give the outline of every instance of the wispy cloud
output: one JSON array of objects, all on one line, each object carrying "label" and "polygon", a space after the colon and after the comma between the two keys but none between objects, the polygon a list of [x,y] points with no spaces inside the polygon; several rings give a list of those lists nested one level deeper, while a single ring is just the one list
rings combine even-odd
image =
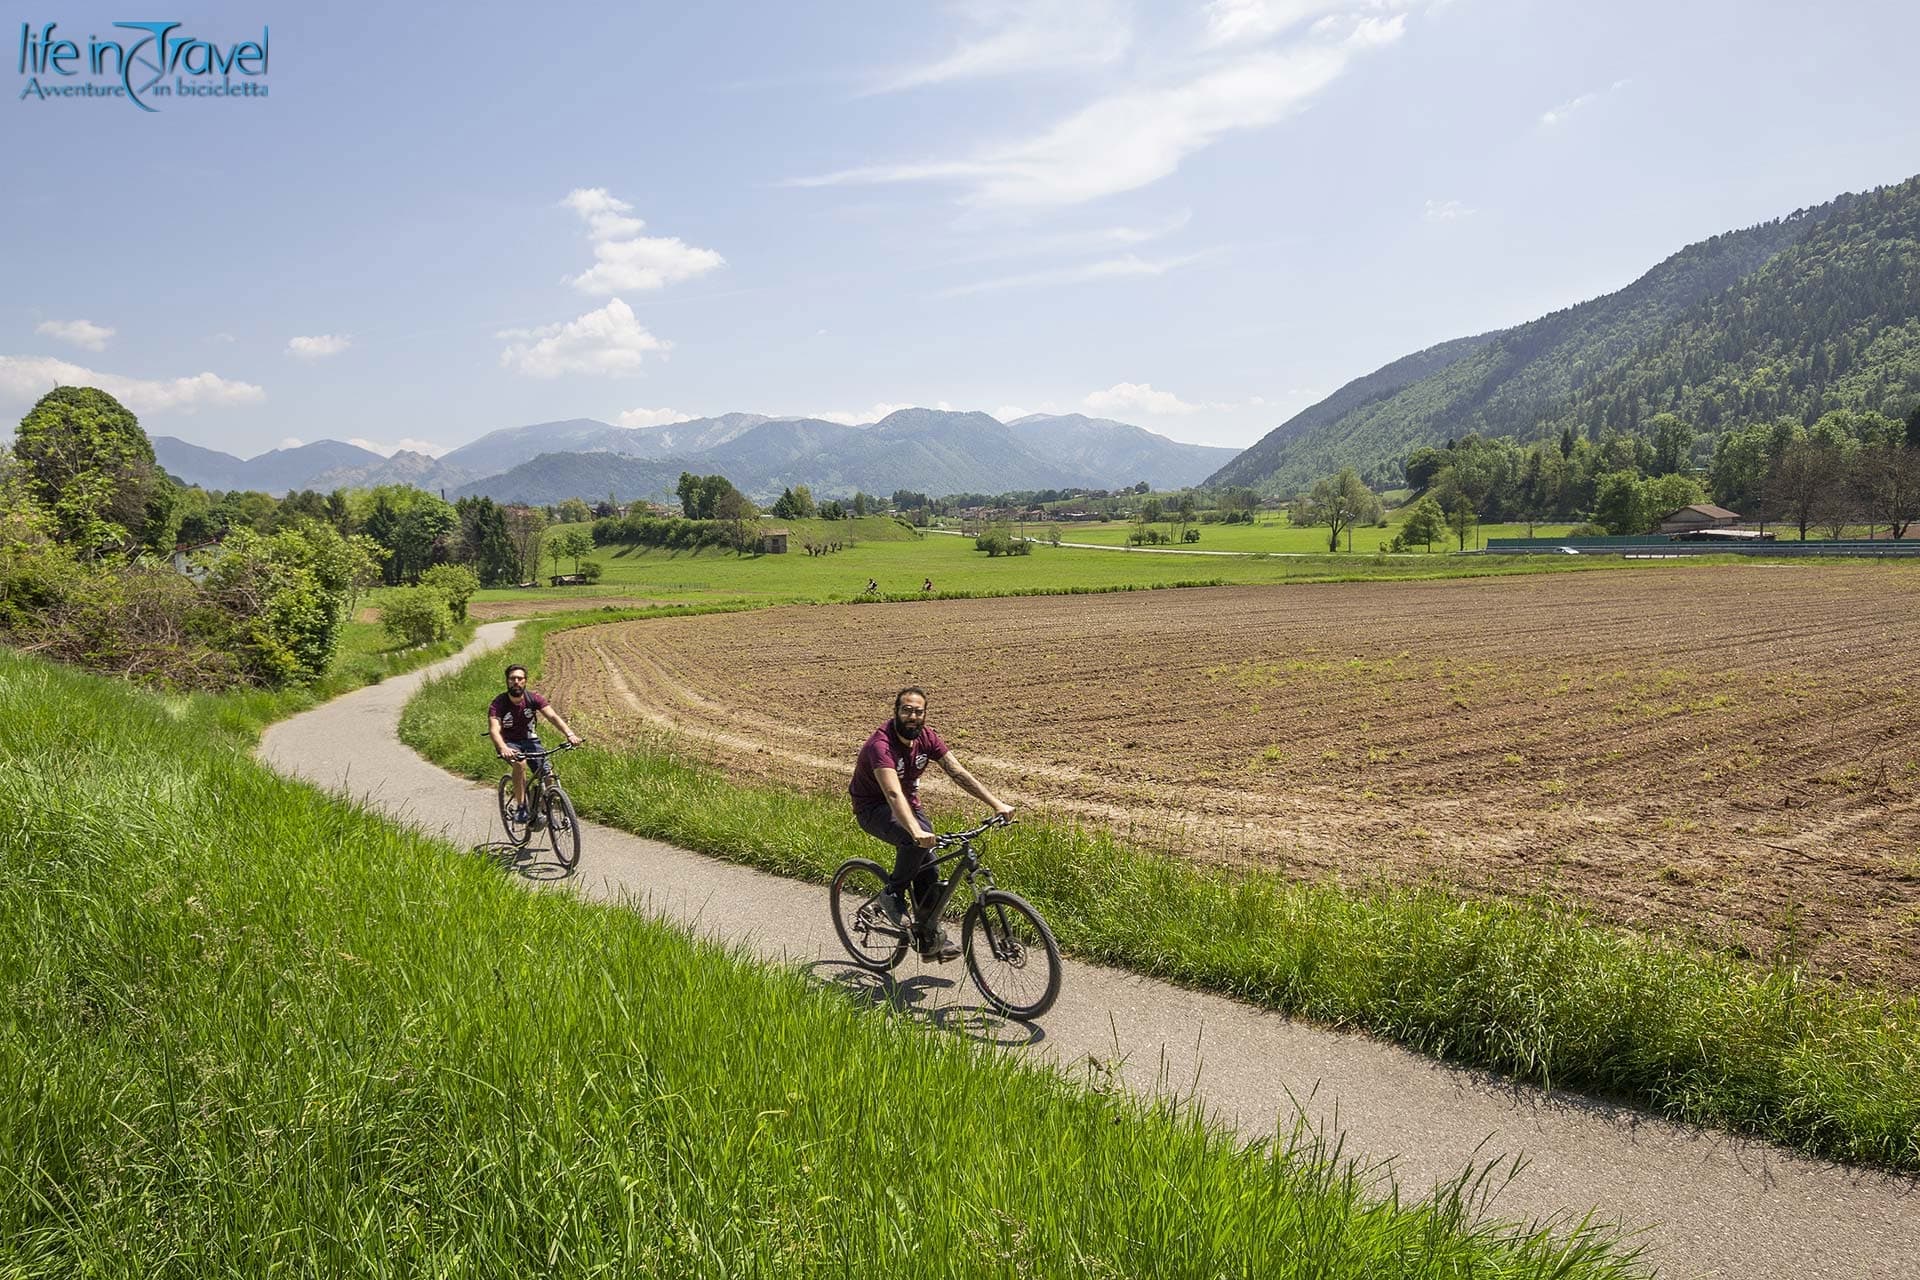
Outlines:
[{"label": "wispy cloud", "polygon": [[96,371],[52,357],[0,356],[0,397],[14,404],[29,404],[58,385],[91,386],[107,392],[136,413],[179,411],[189,412],[204,407],[231,407],[258,403],[267,399],[264,390],[255,384],[226,379],[210,372],[170,379],[140,379]]},{"label": "wispy cloud", "polygon": [[1583,93],[1541,114],[1537,122],[1542,129],[1552,129],[1566,122],[1570,117],[1610,95],[1629,87],[1632,83],[1630,79],[1621,79],[1613,82],[1607,89]]},{"label": "wispy cloud", "polygon": [[603,307],[566,322],[530,329],[502,331],[495,336],[510,342],[500,355],[501,366],[535,378],[549,379],[572,373],[617,377],[637,373],[648,355],[670,350],[671,344],[646,331],[624,300],[614,298]]},{"label": "wispy cloud", "polygon": [[351,335],[326,335],[298,336],[289,339],[285,353],[298,358],[309,360],[325,358],[338,354],[348,348],[352,343]]},{"label": "wispy cloud", "polygon": [[1398,39],[1405,27],[1402,16],[1356,18],[1341,31],[1318,27],[1292,47],[1243,53],[1225,62],[1189,68],[1172,83],[1132,89],[1101,98],[1030,138],[980,149],[970,157],[862,167],[793,180],[801,186],[942,182],[965,186],[976,204],[1004,207],[1040,207],[1072,205],[1149,185],[1174,173],[1184,158],[1235,132],[1272,125],[1297,110],[1341,75],[1357,52]]},{"label": "wispy cloud", "polygon": [[107,342],[116,332],[113,328],[95,324],[85,319],[70,320],[51,320],[40,323],[37,327],[37,332],[81,348],[97,352],[104,350]]},{"label": "wispy cloud", "polygon": [[1068,284],[1131,278],[1160,276],[1205,257],[1201,252],[1153,262],[1131,254],[1092,262],[972,282],[940,291],[936,297],[954,297],[1016,288]]},{"label": "wispy cloud", "polygon": [[635,428],[650,427],[682,422],[691,420],[695,416],[670,408],[634,408],[622,412],[618,418],[618,424],[624,427]]},{"label": "wispy cloud", "polygon": [[1149,383],[1133,383],[1121,382],[1105,390],[1088,394],[1082,402],[1086,408],[1101,414],[1128,413],[1168,416],[1184,416],[1206,411],[1230,410],[1237,407],[1229,403],[1209,402],[1191,403],[1183,401],[1173,392],[1156,389]]},{"label": "wispy cloud", "polygon": [[1440,200],[1428,199],[1425,203],[1424,218],[1429,221],[1452,221],[1471,216],[1478,211],[1457,200]]},{"label": "wispy cloud", "polygon": [[1132,42],[1131,24],[1125,9],[1111,0],[1029,0],[1025,3],[972,3],[953,6],[976,30],[949,54],[937,60],[889,74],[872,91],[883,92],[1025,72],[1107,66],[1122,59]]},{"label": "wispy cloud", "polygon": [[679,281],[694,278],[724,265],[724,258],[715,251],[688,245],[677,237],[641,237],[645,222],[631,215],[632,205],[611,195],[605,188],[575,188],[562,202],[586,222],[596,261],[593,267],[566,282],[586,294],[610,294],[633,290],[654,291]]},{"label": "wispy cloud", "polygon": [[875,423],[899,410],[917,407],[929,407],[945,411],[951,409],[951,405],[944,400],[929,406],[923,406],[910,403],[875,403],[863,412],[824,411],[812,413],[806,416],[842,425],[855,426]]}]

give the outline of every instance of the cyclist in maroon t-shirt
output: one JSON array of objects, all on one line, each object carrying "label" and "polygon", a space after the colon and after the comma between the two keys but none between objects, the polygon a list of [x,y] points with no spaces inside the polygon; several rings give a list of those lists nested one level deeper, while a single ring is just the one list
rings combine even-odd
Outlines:
[{"label": "cyclist in maroon t-shirt", "polygon": [[923,907],[937,893],[938,877],[928,856],[936,837],[919,803],[918,781],[929,762],[937,762],[956,784],[1001,815],[1011,815],[1013,808],[998,799],[959,763],[942,739],[925,722],[927,699],[924,689],[909,687],[896,694],[893,716],[867,739],[859,754],[849,789],[857,822],[865,832],[895,847],[895,865],[878,903],[895,926],[906,927],[911,919],[916,941],[923,957],[945,962],[959,956],[961,948],[938,920],[920,922],[909,915],[903,895],[910,885],[915,908]]},{"label": "cyclist in maroon t-shirt", "polygon": [[[517,822],[526,822],[526,764],[520,752],[540,750],[537,722],[542,716],[560,729],[570,743],[577,744],[581,741],[547,699],[527,688],[527,670],[517,663],[506,667],[506,691],[493,699],[488,708],[489,731],[498,755],[512,764]],[[535,762],[545,777],[552,769],[544,757]]]}]

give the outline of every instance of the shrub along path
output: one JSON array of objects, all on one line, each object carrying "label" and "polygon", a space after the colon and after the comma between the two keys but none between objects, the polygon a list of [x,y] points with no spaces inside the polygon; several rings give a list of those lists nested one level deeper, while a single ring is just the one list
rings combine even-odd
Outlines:
[{"label": "shrub along path", "polygon": [[[1389,1161],[1398,1184],[1416,1196],[1474,1162],[1521,1154],[1527,1166],[1493,1204],[1499,1215],[1541,1217],[1571,1210],[1646,1228],[1648,1257],[1670,1275],[1920,1277],[1920,1193],[1913,1180],[1800,1157],[1759,1142],[1675,1126],[1634,1110],[1514,1085],[1490,1074],[1456,1069],[1363,1036],[1330,1032],[1232,1001],[1069,959],[1061,1001],[1036,1030],[984,1016],[959,966],[907,961],[896,996],[912,1015],[980,1039],[1028,1049],[1074,1071],[1145,1093],[1161,1088],[1196,1095],[1252,1139],[1290,1125],[1297,1101],[1312,1121],[1345,1131],[1345,1155]],[[513,623],[491,623],[460,658],[355,693],[267,729],[259,754],[275,768],[325,787],[346,790],[395,816],[470,846],[499,837],[493,795],[422,760],[394,737],[400,710],[420,684],[511,638]],[[581,867],[569,884],[591,898],[622,899],[784,964],[813,965],[829,980],[847,972],[827,915],[824,890],[588,823]]]}]

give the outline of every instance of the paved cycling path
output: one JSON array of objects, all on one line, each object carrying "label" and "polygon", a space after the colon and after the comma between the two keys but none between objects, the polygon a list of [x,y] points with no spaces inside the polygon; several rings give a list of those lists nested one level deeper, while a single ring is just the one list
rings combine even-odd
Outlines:
[{"label": "paved cycling path", "polygon": [[[1229,1000],[1069,959],[1061,1001],[1036,1030],[984,1016],[959,964],[925,965],[911,957],[898,972],[895,996],[911,1014],[963,1035],[1029,1048],[1079,1074],[1090,1060],[1141,1093],[1164,1087],[1195,1094],[1251,1138],[1291,1122],[1298,1098],[1315,1121],[1344,1130],[1346,1155],[1392,1162],[1399,1184],[1411,1194],[1490,1156],[1523,1154],[1529,1164],[1495,1201],[1495,1213],[1515,1219],[1595,1209],[1599,1218],[1647,1228],[1641,1238],[1665,1276],[1920,1278],[1920,1184],[1811,1160],[1759,1143],[1671,1125],[1649,1115],[1562,1093],[1549,1096],[1484,1073],[1453,1069],[1361,1035],[1331,1032]],[[828,919],[825,890],[587,823],[581,866],[568,884],[591,898],[624,900],[771,959],[810,967],[822,980],[872,986],[846,964]],[[486,624],[462,656],[351,694],[267,729],[259,755],[283,773],[349,792],[395,817],[470,847],[499,839],[492,790],[453,777],[398,743],[394,730],[403,704],[424,681],[510,639],[515,623]]]}]

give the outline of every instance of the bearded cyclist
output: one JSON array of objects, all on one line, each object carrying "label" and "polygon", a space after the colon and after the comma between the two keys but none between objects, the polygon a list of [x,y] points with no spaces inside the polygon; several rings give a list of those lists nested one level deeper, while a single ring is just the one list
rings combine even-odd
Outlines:
[{"label": "bearded cyclist", "polygon": [[[915,943],[923,958],[946,963],[960,955],[960,947],[940,921],[916,919],[939,892],[939,879],[931,854],[936,837],[918,799],[918,780],[929,762],[937,762],[957,785],[1004,817],[1013,812],[960,764],[939,735],[926,722],[927,695],[922,688],[909,687],[896,694],[893,716],[870,735],[859,753],[849,789],[856,820],[865,832],[895,847],[895,864],[877,904],[896,927],[911,927]],[[916,910],[910,914],[904,896],[910,887]]]},{"label": "bearded cyclist", "polygon": [[[529,821],[526,809],[526,763],[523,753],[541,750],[537,726],[538,719],[544,718],[557,727],[571,744],[578,745],[581,741],[547,699],[528,688],[526,668],[519,664],[511,664],[505,670],[506,690],[492,700],[488,709],[489,731],[498,755],[511,763],[514,787],[515,821],[523,824]],[[552,766],[544,756],[533,761],[543,777],[550,776]]]}]

